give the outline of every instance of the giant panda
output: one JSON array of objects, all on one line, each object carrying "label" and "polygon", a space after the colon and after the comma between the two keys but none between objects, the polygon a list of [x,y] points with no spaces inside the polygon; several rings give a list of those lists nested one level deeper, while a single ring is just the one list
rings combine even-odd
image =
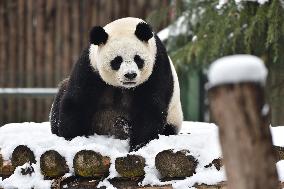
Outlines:
[{"label": "giant panda", "polygon": [[153,32],[150,26],[144,21],[138,18],[129,17],[116,20],[108,24],[104,27],[96,26],[91,29],[89,39],[90,45],[82,52],[69,77],[60,84],[59,89],[52,106],[50,114],[51,129],[53,133],[66,139],[71,139],[77,136],[87,136],[95,134],[113,136],[120,139],[129,139],[130,147],[130,151],[136,150],[147,143],[151,140],[157,138],[159,134],[166,135],[170,135],[177,134],[182,124],[183,117],[180,100],[180,92],[177,74],[164,46],[157,35]]}]

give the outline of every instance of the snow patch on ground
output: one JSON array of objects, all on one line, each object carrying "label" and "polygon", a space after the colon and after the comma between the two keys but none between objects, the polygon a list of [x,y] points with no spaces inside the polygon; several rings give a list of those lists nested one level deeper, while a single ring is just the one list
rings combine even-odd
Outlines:
[{"label": "snow patch on ground", "polygon": [[[195,183],[215,184],[226,180],[225,172],[223,168],[218,172],[215,167],[203,168],[213,160],[221,156],[221,152],[218,135],[218,127],[214,124],[195,122],[184,122],[179,135],[173,136],[160,136],[159,140],[153,140],[147,145],[136,152],[131,153],[145,157],[146,161],[146,165],[145,170],[146,174],[145,179],[139,184],[144,185],[158,185],[173,184],[173,187],[180,189],[192,187]],[[120,140],[109,137],[96,135],[88,138],[84,137],[77,137],[70,141],[66,141],[61,137],[51,134],[50,125],[47,121],[46,123],[22,123],[8,124],[0,128],[0,145],[1,153],[6,161],[10,159],[14,148],[19,145],[27,145],[35,153],[37,163],[32,165],[36,173],[24,176],[20,174],[21,168],[24,168],[26,165],[17,168],[12,176],[4,180],[0,179],[0,186],[7,188],[30,188],[41,189],[50,188],[51,181],[44,179],[40,172],[39,163],[40,155],[46,151],[52,149],[57,151],[66,158],[67,162],[72,174],[74,174],[72,164],[73,158],[76,152],[84,149],[93,150],[102,154],[102,155],[111,157],[112,164],[110,168],[110,174],[108,178],[119,176],[114,167],[114,162],[116,157],[126,156],[129,148],[127,140]],[[195,174],[191,177],[181,180],[161,182],[159,173],[155,167],[155,157],[159,152],[168,149],[173,149],[176,151],[186,149],[190,151],[190,154],[197,158],[199,163]],[[284,138],[283,140],[284,127],[275,127],[271,129],[273,137],[273,141],[275,145],[284,146]],[[279,161],[277,165],[280,180],[284,182],[284,161]],[[105,179],[99,185],[111,188],[110,183]]]},{"label": "snow patch on ground", "polygon": [[262,60],[259,58],[252,55],[247,55],[237,55],[227,56],[219,59],[212,63],[208,73],[209,87],[213,87],[219,85],[231,83],[250,82],[257,82],[265,85],[266,78],[268,72]]},{"label": "snow patch on ground", "polygon": [[33,167],[35,172],[30,175],[22,175],[20,171],[30,165],[27,162],[25,165],[17,167],[13,175],[8,178],[1,181],[1,178],[0,181],[0,186],[4,187],[6,189],[13,189],[17,188],[22,189],[29,189],[33,188],[38,189],[50,189],[51,187],[51,180],[44,180],[43,175],[41,175],[40,170],[39,164],[32,164]]}]

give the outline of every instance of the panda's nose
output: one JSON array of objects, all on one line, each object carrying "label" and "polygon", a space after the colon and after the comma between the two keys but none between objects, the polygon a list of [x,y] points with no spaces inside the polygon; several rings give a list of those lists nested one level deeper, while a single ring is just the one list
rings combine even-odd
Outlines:
[{"label": "panda's nose", "polygon": [[127,73],[123,76],[126,76],[124,77],[130,80],[131,80],[135,78],[136,78],[137,74],[135,73]]}]

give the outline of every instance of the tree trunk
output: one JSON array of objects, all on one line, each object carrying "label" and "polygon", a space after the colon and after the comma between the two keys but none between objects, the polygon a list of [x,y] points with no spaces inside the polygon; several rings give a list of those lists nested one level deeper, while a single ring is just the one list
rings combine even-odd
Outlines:
[{"label": "tree trunk", "polygon": [[277,174],[275,164],[276,160],[272,148],[272,140],[269,128],[269,124],[264,99],[264,91],[261,85],[253,83],[243,83],[239,84],[230,84],[218,86],[209,90],[210,108],[214,119],[220,128],[220,140],[224,158],[224,162],[228,179],[228,187],[231,189],[267,189],[278,188]]},{"label": "tree trunk", "polygon": [[283,73],[284,65],[282,64],[274,64],[269,66],[269,73],[267,83],[267,95],[269,103],[271,107],[271,123],[273,126],[277,126],[284,125],[284,115],[283,117],[284,109],[284,71]]}]

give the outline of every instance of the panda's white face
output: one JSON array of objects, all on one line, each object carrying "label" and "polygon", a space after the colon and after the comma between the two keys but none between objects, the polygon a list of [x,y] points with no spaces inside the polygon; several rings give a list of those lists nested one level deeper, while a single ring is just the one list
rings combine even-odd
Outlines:
[{"label": "panda's white face", "polygon": [[125,38],[116,39],[109,42],[104,46],[98,49],[97,58],[97,65],[96,65],[100,75],[105,82],[111,85],[119,87],[130,88],[135,87],[148,80],[152,72],[155,60],[155,57],[151,53],[148,48],[148,44],[135,39],[125,37]]},{"label": "panda's white face", "polygon": [[[147,81],[151,74],[152,73],[155,61],[156,49],[155,41],[154,37],[147,41],[143,41],[137,38],[134,33],[135,27],[139,22],[137,22],[141,20],[133,20],[135,21],[127,24],[128,28],[122,27],[125,22],[125,19],[123,23],[112,23],[112,25],[104,27],[107,32],[108,38],[105,44],[99,45],[91,45],[90,52],[90,58],[92,66],[98,71],[103,81],[110,85],[123,88],[131,88],[136,87],[141,84]],[[133,28],[132,30],[129,28]]]}]

